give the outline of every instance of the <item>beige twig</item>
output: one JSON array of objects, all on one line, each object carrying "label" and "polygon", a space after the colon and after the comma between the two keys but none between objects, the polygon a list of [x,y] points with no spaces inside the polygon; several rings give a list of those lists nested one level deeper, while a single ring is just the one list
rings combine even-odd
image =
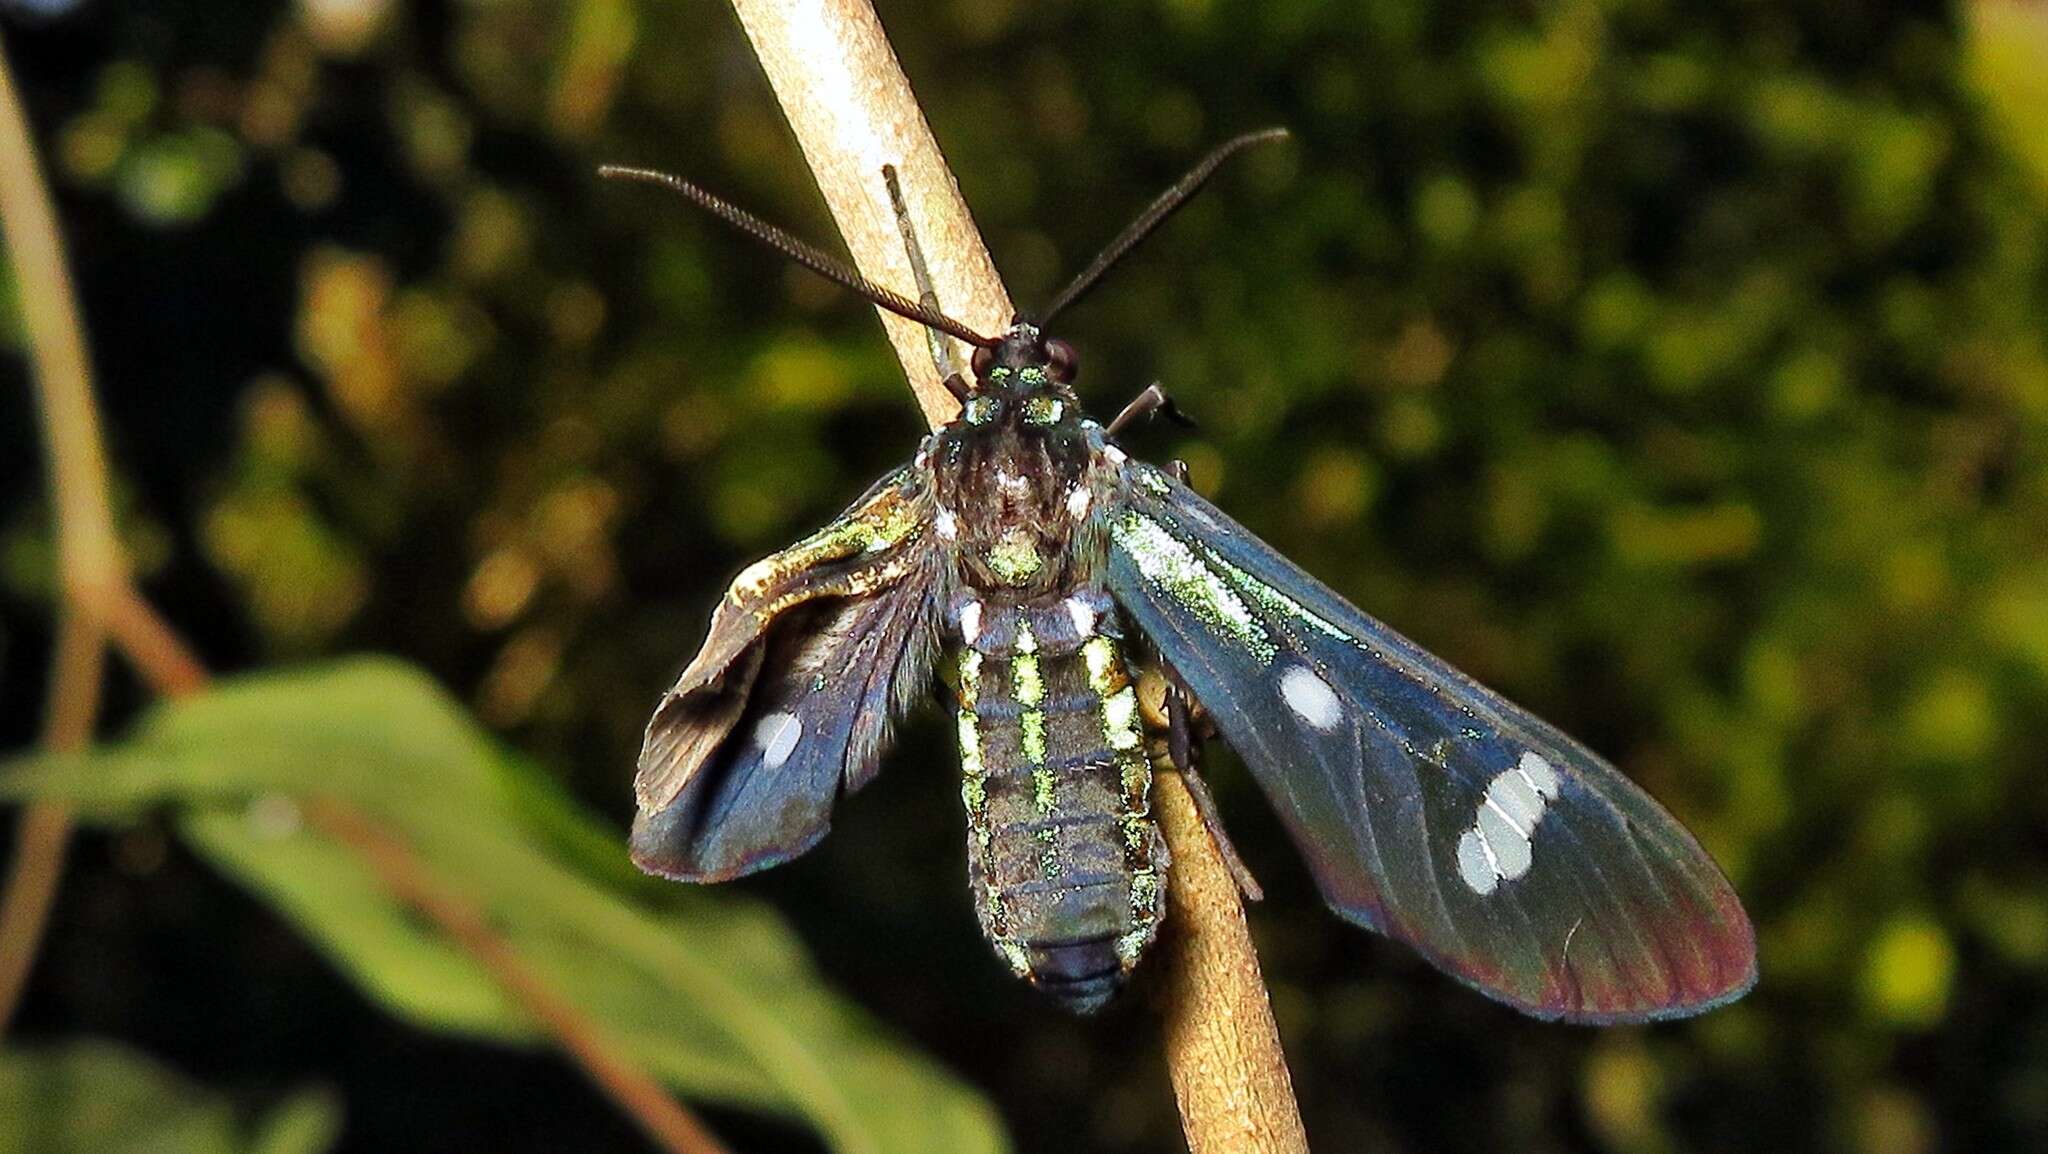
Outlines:
[{"label": "beige twig", "polygon": [[[101,621],[110,589],[125,582],[125,566],[113,526],[106,465],[92,399],[88,361],[55,218],[0,39],[0,223],[19,296],[46,452],[45,464],[57,533],[60,608],[42,743],[49,749],[76,749],[87,743],[97,720],[105,640]],[[15,855],[0,904],[0,1032],[11,1020],[40,946],[60,878],[72,824],[68,808],[48,803],[28,806],[20,817]]]},{"label": "beige twig", "polygon": [[[207,686],[208,672],[183,638],[134,587],[114,531],[107,468],[80,327],[52,211],[0,42],[0,218],[16,273],[34,368],[58,539],[63,599],[44,742],[49,749],[78,749],[88,743],[96,720],[106,644],[116,643],[153,690],[169,698],[195,693]],[[490,926],[484,914],[441,880],[401,839],[346,803],[326,799],[308,807],[312,823],[355,851],[394,895],[418,908],[491,973],[508,995],[551,1034],[604,1092],[669,1154],[724,1154],[724,1150],[692,1113],[627,1056],[627,1051],[532,970]],[[41,805],[24,812],[16,858],[0,908],[0,1027],[4,1027],[38,951],[61,869],[72,818],[63,807]]]},{"label": "beige twig", "polygon": [[[863,0],[734,0],[735,7],[858,269],[870,279],[915,298],[917,293],[908,255],[883,181],[882,166],[894,164],[942,309],[981,333],[994,334],[1007,327],[1015,310],[872,7]],[[928,422],[934,427],[951,420],[958,406],[933,367],[925,329],[889,313],[879,313]]]},{"label": "beige twig", "polygon": [[1171,1075],[1191,1154],[1307,1154],[1306,1138],[1237,886],[1178,773],[1162,773],[1155,781],[1154,804],[1174,856],[1168,879],[1168,907],[1174,920],[1161,942],[1166,959],[1166,1044]]},{"label": "beige twig", "polygon": [[[4,1033],[18,1007],[40,946],[62,874],[73,817],[66,807],[44,803],[25,808],[18,825],[16,852],[0,902],[0,1035]],[[44,748],[58,752],[77,750],[89,743],[98,710],[105,660],[105,638],[98,624],[85,613],[67,608],[60,611],[42,739]]]},{"label": "beige twig", "polygon": [[124,582],[106,606],[105,628],[107,637],[153,689],[166,697],[177,697],[201,691],[210,679],[209,672],[184,639],[133,586]]},{"label": "beige twig", "polygon": [[[1008,298],[868,0],[732,0],[858,266],[870,279],[912,292],[912,277],[879,170],[894,164],[945,310],[985,332],[1001,328],[1011,318]],[[1305,1154],[1306,1146],[1288,1072],[1234,883],[1177,774],[1161,774],[1153,794],[1173,856],[1167,942],[1155,964],[1168,966],[1165,1046],[1189,1147],[1196,1154]],[[932,427],[952,418],[957,404],[937,383],[924,333],[910,323],[885,314],[883,321]]]},{"label": "beige twig", "polygon": [[15,275],[45,439],[51,448],[46,463],[55,511],[61,575],[75,599],[96,600],[97,590],[125,580],[126,568],[114,527],[107,465],[92,393],[90,366],[60,236],[23,111],[0,43],[0,214]]}]

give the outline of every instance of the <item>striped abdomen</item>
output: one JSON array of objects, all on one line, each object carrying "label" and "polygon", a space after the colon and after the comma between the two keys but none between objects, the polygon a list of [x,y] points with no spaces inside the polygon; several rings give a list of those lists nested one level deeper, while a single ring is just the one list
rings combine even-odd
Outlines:
[{"label": "striped abdomen", "polygon": [[1148,811],[1151,777],[1139,712],[1110,600],[1095,589],[1020,605],[1000,605],[964,597],[954,608],[959,733],[968,824],[969,879],[978,915],[991,944],[1016,972],[1081,1012],[1095,1011],[1111,997],[1156,931],[1163,912],[1165,845]]}]

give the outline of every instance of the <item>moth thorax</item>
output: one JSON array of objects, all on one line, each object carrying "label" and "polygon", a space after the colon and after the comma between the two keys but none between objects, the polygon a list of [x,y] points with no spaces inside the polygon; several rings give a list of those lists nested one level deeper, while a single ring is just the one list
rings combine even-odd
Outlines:
[{"label": "moth thorax", "polygon": [[959,554],[969,586],[1026,597],[1052,592],[1068,583],[1070,532],[1063,506],[1055,502],[1048,511],[1042,487],[1034,481],[1020,492],[1009,494],[1012,500],[991,500],[981,516],[966,524],[959,540]]},{"label": "moth thorax", "polygon": [[1002,585],[1017,588],[1030,588],[1044,575],[1049,563],[1036,532],[1026,527],[1012,527],[1007,529],[981,553],[985,569]]}]

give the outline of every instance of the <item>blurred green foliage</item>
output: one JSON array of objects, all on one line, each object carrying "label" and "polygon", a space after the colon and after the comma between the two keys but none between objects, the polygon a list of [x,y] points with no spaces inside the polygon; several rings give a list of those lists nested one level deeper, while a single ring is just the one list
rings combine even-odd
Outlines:
[{"label": "blurred green foliage", "polygon": [[[544,787],[518,782],[528,771],[503,759],[456,705],[414,671],[394,663],[360,659],[331,668],[249,676],[153,713],[129,741],[87,754],[33,758],[0,777],[0,797],[64,801],[97,821],[128,822],[151,807],[173,806],[181,836],[218,869],[259,893],[330,955],[370,998],[423,1027],[530,1044],[540,1041],[535,1024],[473,959],[387,889],[358,850],[303,814],[303,806],[341,798],[392,829],[442,888],[473,903],[516,954],[650,1071],[695,1096],[794,1114],[812,1123],[844,1154],[940,1149],[980,1154],[1006,1148],[984,1104],[890,1042],[855,1010],[820,991],[797,946],[772,916],[734,895],[669,895],[667,914],[627,899],[657,887],[633,874],[621,847]],[[611,875],[611,890],[585,874]]]},{"label": "blurred green foliage", "polygon": [[12,1050],[0,1056],[0,1149],[45,1154],[320,1154],[332,1148],[340,1128],[339,1108],[330,1095],[318,1090],[302,1090],[257,1116],[132,1052],[102,1041],[70,1041],[60,1046]]},{"label": "blurred green foliage", "polygon": [[2019,156],[2033,167],[2040,187],[2048,190],[2048,133],[2042,132],[2041,111],[2048,99],[2048,75],[2038,66],[2044,52],[2048,52],[2048,13],[2037,4],[2005,2],[1979,4],[1969,9],[1969,68],[2000,127]]},{"label": "blurred green foliage", "polygon": [[[1604,751],[1681,815],[1730,871],[1760,925],[1763,983],[1744,1003],[1688,1025],[1590,1034],[1518,1021],[1322,913],[1254,790],[1219,769],[1230,824],[1274,898],[1253,914],[1312,1134],[1323,1150],[1968,1150],[2048,1146],[2048,530],[2048,122],[2039,6],[1988,0],[1980,7],[1553,0],[1533,5],[1215,1],[1096,4],[953,0],[881,11],[1016,299],[1038,301],[1204,145],[1234,130],[1284,122],[1298,144],[1246,159],[1066,321],[1098,413],[1159,377],[1203,428],[1138,432],[1139,452],[1186,457],[1205,492],[1361,605]],[[865,310],[673,204],[591,179],[599,161],[667,165],[821,239],[831,228],[729,12],[716,5],[486,3],[238,6],[233,17],[110,7],[9,36],[64,194],[115,432],[162,597],[222,661],[253,663],[363,647],[404,652],[591,802],[621,817],[638,729],[732,571],[818,522],[913,447],[918,422]],[[809,859],[759,880],[837,983],[988,1089],[1025,1148],[1172,1149],[1176,1124],[1147,1029],[1056,1019],[986,958],[965,906],[951,760],[940,729],[911,727],[889,770]],[[26,484],[7,513],[14,630],[39,618],[41,515]]]}]

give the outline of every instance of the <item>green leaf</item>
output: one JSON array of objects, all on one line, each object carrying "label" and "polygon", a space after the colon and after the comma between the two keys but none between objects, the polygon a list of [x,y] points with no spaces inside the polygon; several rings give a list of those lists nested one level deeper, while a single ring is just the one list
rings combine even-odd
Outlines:
[{"label": "green leaf", "polygon": [[62,797],[103,815],[154,805],[243,800],[267,791],[334,794],[394,813],[435,804],[495,804],[501,795],[495,751],[487,737],[426,676],[398,662],[368,657],[314,669],[300,669],[227,680],[206,694],[158,708],[147,716],[127,743],[82,754],[33,756],[17,763],[0,784],[0,797]]},{"label": "green leaf", "polygon": [[1008,1147],[987,1103],[823,986],[793,934],[767,909],[731,895],[644,885],[630,873],[621,843],[498,748],[432,681],[395,661],[359,659],[324,667],[240,678],[153,712],[126,744],[76,756],[27,758],[0,776],[0,799],[63,799],[105,819],[156,806],[173,806],[186,841],[293,922],[371,997],[396,1015],[427,1028],[520,1044],[542,1044],[537,1028],[472,956],[389,894],[358,851],[304,819],[312,798],[345,798],[404,841],[441,888],[478,907],[524,962],[665,1081],[688,1095],[805,1118],[839,1151],[879,1154],[903,1151],[994,1152]]},{"label": "green leaf", "polygon": [[314,1090],[299,1092],[250,1124],[232,1101],[185,1080],[140,1054],[103,1041],[75,1041],[54,1048],[0,1051],[0,1150],[55,1154],[317,1154],[332,1147],[340,1131],[340,1110],[330,1093]]},{"label": "green leaf", "polygon": [[279,831],[280,811],[289,801],[274,799],[246,813],[196,808],[181,815],[179,826],[187,842],[220,870],[265,897],[276,910],[291,920],[370,996],[401,1017],[428,1028],[510,1039],[533,1036],[510,1003],[474,962],[413,913],[395,903],[351,850],[301,830]]}]

